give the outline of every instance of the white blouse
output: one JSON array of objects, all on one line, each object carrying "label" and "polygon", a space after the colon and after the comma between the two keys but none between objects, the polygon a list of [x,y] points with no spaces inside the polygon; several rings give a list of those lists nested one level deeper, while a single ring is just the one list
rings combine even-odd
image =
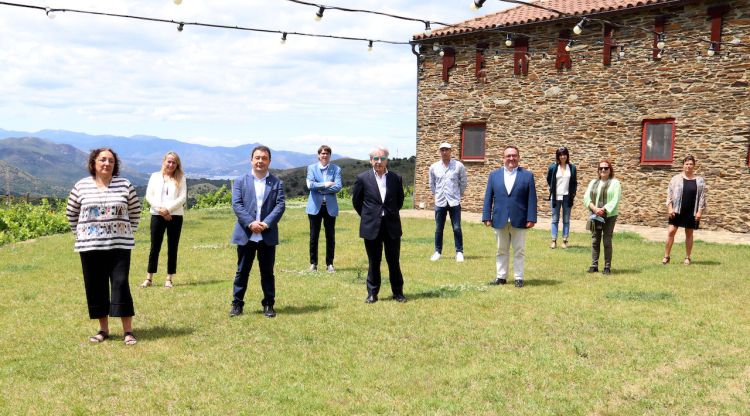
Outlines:
[{"label": "white blouse", "polygon": [[150,213],[153,215],[159,215],[158,208],[163,207],[167,209],[171,215],[184,215],[184,207],[187,197],[187,188],[185,176],[181,179],[180,187],[177,187],[175,181],[171,180],[165,181],[161,172],[154,172],[151,176],[148,183],[146,194],[146,199],[150,205]]}]

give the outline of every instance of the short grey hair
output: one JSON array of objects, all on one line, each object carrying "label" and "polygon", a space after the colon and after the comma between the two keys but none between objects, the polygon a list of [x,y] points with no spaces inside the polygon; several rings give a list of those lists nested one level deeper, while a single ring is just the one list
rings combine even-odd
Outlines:
[{"label": "short grey hair", "polygon": [[372,158],[377,153],[383,152],[385,157],[388,158],[389,156],[389,152],[387,148],[381,145],[375,146],[377,147],[372,148],[369,154],[369,157]]}]

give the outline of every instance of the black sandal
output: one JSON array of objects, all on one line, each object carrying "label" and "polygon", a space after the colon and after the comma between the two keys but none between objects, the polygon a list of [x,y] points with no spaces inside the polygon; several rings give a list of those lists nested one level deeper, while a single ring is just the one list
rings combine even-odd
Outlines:
[{"label": "black sandal", "polygon": [[[137,343],[137,339],[134,337],[133,332],[126,332],[125,331],[123,340],[125,345],[130,346],[130,345],[134,345]],[[130,339],[127,338],[130,337]]]},{"label": "black sandal", "polygon": [[103,342],[108,339],[109,339],[109,333],[102,330],[99,330],[96,334],[88,338],[91,343],[99,343]]}]

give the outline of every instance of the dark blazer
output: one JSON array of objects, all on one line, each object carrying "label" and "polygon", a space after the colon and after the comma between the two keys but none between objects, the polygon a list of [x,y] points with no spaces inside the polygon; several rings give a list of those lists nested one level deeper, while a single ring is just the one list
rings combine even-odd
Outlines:
[{"label": "dark blazer", "polygon": [[352,200],[354,208],[361,218],[359,233],[360,237],[369,240],[377,239],[382,223],[393,240],[401,237],[402,231],[399,211],[402,207],[405,198],[401,176],[392,171],[388,171],[386,175],[386,192],[385,201],[382,202],[374,171],[371,169],[358,175],[352,189]]},{"label": "dark blazer", "polygon": [[[553,207],[557,206],[555,197],[556,191],[556,175],[559,164],[554,163],[549,165],[547,173],[547,182],[550,189],[549,200],[552,201]],[[568,163],[571,175],[570,178],[568,194],[569,198],[569,207],[573,206],[575,197],[577,192],[577,170],[575,165]]]},{"label": "dark blazer", "polygon": [[489,176],[485,194],[482,217],[482,222],[491,220],[493,228],[503,228],[509,219],[513,228],[526,228],[526,222],[537,222],[537,198],[534,177],[531,172],[523,168],[518,167],[514,184],[509,195],[504,185],[504,168],[492,171]]},{"label": "dark blazer", "polygon": [[[253,173],[249,173],[237,178],[234,182],[232,192],[232,207],[237,218],[231,241],[232,244],[243,245],[247,244],[252,234],[247,225],[256,220],[257,208]],[[264,198],[261,208],[260,221],[265,223],[270,227],[261,233],[263,241],[268,246],[278,245],[278,230],[277,225],[285,210],[285,196],[283,186],[283,182],[270,173],[266,178]]]}]

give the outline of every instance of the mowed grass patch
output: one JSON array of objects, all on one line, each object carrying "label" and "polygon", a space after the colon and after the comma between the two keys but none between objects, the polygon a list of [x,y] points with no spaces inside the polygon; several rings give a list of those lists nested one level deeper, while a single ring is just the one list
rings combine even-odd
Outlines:
[{"label": "mowed grass patch", "polygon": [[[282,242],[277,249],[277,318],[267,319],[261,315],[259,275],[254,266],[243,317],[228,318],[237,250],[228,242],[235,219],[230,209],[187,211],[174,289],[163,289],[166,258],[163,252],[154,288],[137,289],[144,277],[148,251],[148,218],[141,225],[132,259],[131,284],[136,310],[134,325],[139,344],[125,348],[118,319],[112,321],[112,339],[95,346],[86,341],[98,328],[87,317],[79,256],[72,251],[73,236],[61,235],[0,247],[0,389],[0,414],[494,414],[593,414],[630,415],[653,414],[743,414],[750,407],[748,357],[750,322],[745,304],[748,298],[747,247],[695,243],[693,266],[659,264],[664,246],[646,242],[632,234],[615,234],[613,275],[588,274],[590,236],[572,234],[570,249],[549,250],[549,231],[533,230],[528,235],[525,288],[487,285],[495,273],[494,233],[483,225],[464,222],[465,263],[454,262],[452,234],[446,227],[443,258],[431,263],[433,220],[405,218],[401,260],[408,303],[391,302],[385,262],[380,303],[364,305],[367,262],[355,212],[342,212],[337,221],[336,274],[307,272],[309,225],[303,208],[288,209],[279,225]],[[324,258],[324,238],[321,234],[320,259]],[[685,246],[675,245],[675,259]]]}]

